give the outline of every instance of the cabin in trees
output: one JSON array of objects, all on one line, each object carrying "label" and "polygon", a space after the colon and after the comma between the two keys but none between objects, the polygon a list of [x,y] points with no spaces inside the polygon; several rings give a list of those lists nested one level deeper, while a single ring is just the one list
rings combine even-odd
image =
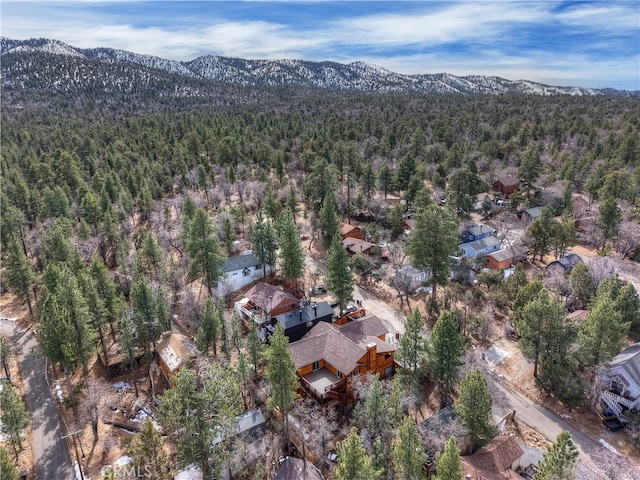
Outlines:
[{"label": "cabin in trees", "polygon": [[512,266],[514,262],[514,258],[513,251],[509,249],[502,249],[491,253],[486,256],[487,260],[487,268],[499,270],[502,269],[506,269]]},{"label": "cabin in trees", "polygon": [[553,272],[553,270],[558,270],[561,272],[571,272],[578,264],[583,263],[582,258],[578,255],[574,253],[571,253],[557,260],[550,262],[546,269],[549,274]]},{"label": "cabin in trees", "polygon": [[479,223],[472,222],[464,228],[461,234],[461,243],[468,243],[493,236],[495,234],[496,230],[490,226]]},{"label": "cabin in trees", "polygon": [[255,322],[258,326],[260,330],[260,336],[264,339],[267,334],[266,327],[269,326],[272,318],[277,316],[303,307],[303,301],[279,288],[269,284],[263,283],[259,283],[246,292],[245,297],[235,303],[235,310],[246,329],[250,329],[250,322]]},{"label": "cabin in trees", "polygon": [[185,364],[196,359],[197,353],[197,349],[190,339],[184,335],[172,332],[164,332],[161,337],[159,342],[156,347],[156,352],[158,356],[158,362],[162,372],[169,384],[173,386],[173,378],[180,368]]},{"label": "cabin in trees", "polygon": [[333,309],[328,302],[324,302],[316,303],[273,317],[271,321],[271,327],[275,327],[278,322],[283,327],[285,335],[288,337],[290,342],[295,342],[301,338],[314,326],[319,322],[333,323]]},{"label": "cabin in trees", "polygon": [[480,255],[487,255],[498,250],[501,246],[501,242],[496,238],[491,236],[467,243],[460,244],[459,248],[463,250],[465,257],[474,258],[478,257]]},{"label": "cabin in trees", "polygon": [[513,480],[522,478],[514,470],[520,466],[520,459],[524,454],[522,449],[514,437],[509,435],[502,435],[495,438],[487,445],[470,456],[461,457],[465,475],[465,479],[476,480]]},{"label": "cabin in trees", "polygon": [[304,392],[322,402],[336,400],[343,404],[354,403],[350,379],[359,374],[376,373],[382,378],[394,373],[394,353],[397,348],[387,342],[390,333],[381,320],[375,316],[371,316],[352,321],[340,326],[323,322],[316,325],[300,340],[288,345]]},{"label": "cabin in trees", "polygon": [[360,228],[360,227],[341,222],[339,226],[339,230],[343,240],[347,238],[352,238],[357,239],[364,240],[364,236]]},{"label": "cabin in trees", "polygon": [[250,252],[245,253],[247,254],[228,258],[225,263],[222,269],[224,275],[218,280],[217,289],[217,293],[219,297],[225,296],[263,277],[265,272],[268,274],[272,273],[271,266],[268,265],[263,268],[263,264]]},{"label": "cabin in trees", "polygon": [[506,197],[519,190],[519,181],[517,178],[508,176],[501,176],[494,181],[492,185],[492,189],[499,192]]},{"label": "cabin in trees", "polygon": [[343,244],[347,251],[351,254],[362,253],[373,257],[376,253],[376,245],[361,239],[351,238],[353,237],[348,237],[343,240]]},{"label": "cabin in trees", "polygon": [[522,219],[528,223],[532,223],[534,220],[542,215],[542,208],[540,207],[532,207],[522,211],[520,215]]},{"label": "cabin in trees", "polygon": [[620,416],[626,410],[631,410],[640,411],[640,341],[628,347],[611,360],[604,371],[599,378],[601,407],[607,416]]}]

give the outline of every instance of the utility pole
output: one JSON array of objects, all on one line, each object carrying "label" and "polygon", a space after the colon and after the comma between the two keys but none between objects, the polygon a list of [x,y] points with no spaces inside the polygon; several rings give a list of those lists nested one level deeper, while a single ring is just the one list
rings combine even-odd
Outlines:
[{"label": "utility pole", "polygon": [[80,474],[81,480],[85,480],[81,461],[78,449],[77,441],[75,436],[79,433],[83,431],[82,430],[78,430],[78,431],[71,433],[67,434],[61,438],[66,439],[67,437],[71,437],[73,441],[76,458],[77,464],[78,462],[78,467]]}]

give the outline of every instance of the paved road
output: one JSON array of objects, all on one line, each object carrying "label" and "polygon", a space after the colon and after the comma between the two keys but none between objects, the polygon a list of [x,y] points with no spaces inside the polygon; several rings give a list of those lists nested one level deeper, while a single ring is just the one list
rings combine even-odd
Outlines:
[{"label": "paved road", "polygon": [[502,406],[505,414],[515,410],[518,419],[539,432],[548,440],[554,442],[561,431],[565,430],[569,431],[580,452],[581,456],[588,457],[590,452],[601,446],[598,443],[586,436],[559,417],[545,408],[537,404],[521,393],[512,388],[503,379],[497,378],[494,374],[494,384],[501,392],[504,396],[502,399]]},{"label": "paved road", "polygon": [[45,378],[45,362],[43,357],[38,354],[39,348],[37,340],[31,332],[26,332],[10,321],[4,319],[0,321],[0,330],[11,340],[20,362],[21,373],[25,383],[26,391],[25,399],[27,407],[31,414],[31,420],[35,466],[34,479],[39,480],[69,480],[76,478],[69,462],[68,454],[63,435],[63,430],[60,424],[57,407]]}]

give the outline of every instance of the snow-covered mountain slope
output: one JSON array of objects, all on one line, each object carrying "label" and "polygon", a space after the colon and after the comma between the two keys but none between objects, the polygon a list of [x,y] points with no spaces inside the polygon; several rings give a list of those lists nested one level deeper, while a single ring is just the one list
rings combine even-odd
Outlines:
[{"label": "snow-covered mountain slope", "polygon": [[[51,67],[42,56],[35,61],[33,55],[43,54],[85,61],[80,63],[68,61],[57,66],[51,80],[55,88],[71,82],[77,88],[81,86],[83,81],[106,86],[113,80],[121,86],[128,83],[131,89],[136,82],[154,84],[153,77],[158,78],[168,74],[175,83],[178,78],[207,80],[245,86],[297,86],[336,90],[351,90],[364,92],[488,94],[520,93],[542,95],[573,95],[628,94],[611,89],[592,89],[573,86],[550,86],[526,80],[511,81],[503,78],[472,75],[461,77],[445,73],[412,75],[398,74],[377,66],[361,62],[342,64],[334,62],[316,62],[297,60],[250,60],[206,55],[187,62],[183,62],[108,48],[79,49],[56,40],[41,39],[17,40],[2,38],[0,42],[0,50],[2,57],[2,80],[4,86],[9,86],[20,77],[27,83],[26,75],[38,75],[38,62],[42,70],[52,74]],[[108,65],[109,77],[100,80],[93,78],[97,73],[97,65],[91,62]],[[73,69],[65,72],[65,65]],[[185,89],[176,87],[184,95]],[[126,76],[133,77],[127,82]],[[26,70],[25,61],[30,66]],[[189,95],[198,93],[190,91]]]}]

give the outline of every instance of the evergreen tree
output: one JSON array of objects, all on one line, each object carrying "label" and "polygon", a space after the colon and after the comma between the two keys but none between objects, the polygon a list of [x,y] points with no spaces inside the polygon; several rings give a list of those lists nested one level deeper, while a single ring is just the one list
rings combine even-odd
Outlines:
[{"label": "evergreen tree", "polygon": [[337,207],[334,192],[327,192],[325,196],[322,208],[320,210],[318,218],[318,227],[320,231],[323,247],[328,250],[331,246],[332,240],[335,235],[339,230],[340,220],[337,213]]},{"label": "evergreen tree", "polygon": [[295,365],[288,347],[288,339],[285,335],[282,326],[278,323],[275,333],[270,337],[269,346],[266,350],[265,357],[267,360],[265,375],[271,386],[272,392],[271,396],[268,401],[269,408],[277,408],[281,414],[284,420],[285,432],[287,443],[289,438],[288,421],[288,415],[293,406],[295,398],[295,391],[299,385]]},{"label": "evergreen tree", "polygon": [[383,190],[385,200],[387,197],[387,195],[391,188],[393,183],[393,175],[388,165],[385,162],[378,172],[378,183],[379,187]]},{"label": "evergreen tree", "polygon": [[620,352],[626,341],[630,326],[628,322],[624,322],[621,313],[615,309],[614,300],[600,289],[595,300],[591,305],[586,319],[579,324],[578,331],[578,342],[580,346],[580,356],[584,365],[589,368],[595,367],[601,363],[609,361]]},{"label": "evergreen tree", "polygon": [[108,271],[104,264],[100,262],[97,256],[93,256],[90,273],[95,283],[95,287],[98,294],[104,303],[104,307],[107,315],[106,321],[110,326],[112,334],[116,334],[112,324],[120,317],[123,310],[123,305],[122,298],[116,294],[116,286],[114,282],[108,275]]},{"label": "evergreen tree", "polygon": [[340,233],[335,231],[333,238],[327,257],[327,267],[326,274],[327,286],[335,295],[339,302],[340,313],[342,312],[346,302],[352,299],[354,286],[353,275],[349,266],[349,260],[348,255],[344,247]]},{"label": "evergreen tree", "polygon": [[623,324],[629,323],[629,336],[636,341],[640,339],[640,299],[636,290],[633,284],[627,284],[621,288],[615,300],[615,308],[621,315]]},{"label": "evergreen tree", "polygon": [[338,459],[335,471],[335,476],[336,480],[375,480],[380,478],[380,473],[374,470],[372,463],[372,458],[366,454],[362,441],[355,427],[352,427],[348,436],[338,446]]},{"label": "evergreen tree", "polygon": [[141,431],[133,436],[129,445],[128,453],[133,460],[133,465],[137,467],[137,471],[142,472],[154,479],[163,480],[167,480],[171,477],[168,471],[168,458],[164,450],[164,441],[160,432],[156,429],[153,421],[149,418],[144,424]]},{"label": "evergreen tree", "polygon": [[447,440],[442,454],[438,453],[436,456],[436,475],[434,480],[462,480],[464,475],[464,469],[460,457],[460,452],[455,442],[455,438],[452,437]]},{"label": "evergreen tree", "polygon": [[[566,315],[566,311],[562,305],[554,301],[547,290],[542,289],[535,297],[523,307],[519,313],[515,327],[520,337],[519,342],[519,346],[525,357],[533,360],[534,364],[534,377],[538,377],[538,368],[541,352],[545,352],[545,356],[550,363],[559,360],[554,358],[552,351],[545,351],[549,340],[548,336],[550,332],[555,330],[550,326],[562,321]],[[566,350],[554,353],[562,356],[566,354]]]},{"label": "evergreen tree", "polygon": [[[234,369],[225,368],[218,363],[210,363],[197,373],[188,366],[180,369],[174,377],[175,386],[165,391],[161,398],[162,402],[159,411],[159,417],[166,433],[176,441],[178,453],[178,463],[181,467],[197,462],[202,470],[204,480],[220,479],[221,471],[228,463],[230,454],[229,445],[231,439],[224,433],[231,431],[236,417],[241,412],[239,387]],[[214,443],[216,437],[221,437],[221,442]]]},{"label": "evergreen tree", "polygon": [[30,315],[33,315],[32,301],[31,300],[32,291],[36,283],[36,277],[31,264],[18,243],[14,238],[9,244],[7,261],[6,266],[6,279],[7,285],[14,289],[17,296],[21,299],[26,301]]},{"label": "evergreen tree", "polygon": [[417,388],[420,380],[422,366],[426,350],[425,340],[421,337],[421,331],[424,326],[424,320],[417,308],[406,317],[405,326],[405,334],[401,337],[399,348],[396,354],[396,358],[402,365],[400,372],[404,377],[408,379],[410,384]]},{"label": "evergreen tree", "polygon": [[84,377],[88,376],[88,362],[95,349],[95,343],[96,333],[92,325],[92,316],[88,303],[79,286],[76,278],[65,264],[51,264],[46,268],[43,276],[47,288],[40,317],[44,352],[52,362],[61,362],[68,370],[76,367],[78,363],[82,366]]},{"label": "evergreen tree", "polygon": [[149,345],[152,344],[154,349],[157,341],[162,333],[163,329],[158,317],[158,310],[155,295],[145,278],[141,276],[133,285],[131,295],[132,302],[137,335],[138,345],[144,349],[145,355],[149,353]]},{"label": "evergreen tree", "polygon": [[558,436],[556,442],[549,447],[540,465],[540,472],[536,475],[536,479],[541,480],[572,480],[574,478],[574,470],[578,460],[579,452],[568,431],[562,431]]},{"label": "evergreen tree", "polygon": [[16,467],[14,463],[11,459],[8,453],[4,448],[0,446],[0,471],[3,480],[20,480]]},{"label": "evergreen tree", "polygon": [[252,250],[254,255],[263,265],[263,276],[266,276],[266,266],[269,265],[272,270],[276,262],[278,245],[278,240],[277,233],[271,221],[263,218],[260,212],[258,212],[256,223],[253,226],[251,233]]},{"label": "evergreen tree", "polygon": [[549,252],[556,232],[556,223],[554,219],[554,211],[552,206],[548,205],[542,209],[542,215],[535,219],[529,230],[534,240],[532,247],[532,256],[535,261],[536,254],[540,256],[540,261]]},{"label": "evergreen tree", "polygon": [[569,275],[569,279],[572,287],[572,299],[574,303],[573,306],[580,309],[585,309],[589,303],[591,298],[595,294],[596,288],[595,282],[589,271],[588,267],[584,263],[580,263],[574,268]]},{"label": "evergreen tree", "polygon": [[12,384],[8,383],[4,383],[0,395],[0,431],[5,435],[8,442],[13,447],[16,458],[22,449],[22,443],[24,440],[24,431],[28,424],[29,420],[29,415],[26,409],[23,401],[19,394],[14,389]]},{"label": "evergreen tree", "polygon": [[222,275],[222,268],[224,261],[222,254],[220,250],[215,230],[209,218],[204,210],[198,209],[195,213],[189,227],[189,235],[187,243],[187,251],[190,257],[189,270],[189,276],[191,280],[200,277],[204,277],[204,282],[207,288],[209,295],[213,295],[212,287]]},{"label": "evergreen tree", "polygon": [[560,223],[556,222],[553,236],[551,242],[554,252],[555,258],[557,259],[564,256],[568,248],[576,244],[577,242],[577,237],[574,220],[569,219],[563,219]]},{"label": "evergreen tree", "polygon": [[258,368],[264,345],[262,341],[259,336],[258,327],[256,322],[251,322],[248,333],[247,338],[247,347],[249,355],[250,360],[253,365],[254,370],[254,374],[257,374]]},{"label": "evergreen tree", "polygon": [[411,258],[413,265],[428,269],[431,274],[431,281],[433,289],[432,298],[432,311],[435,306],[437,286],[447,284],[450,272],[450,263],[449,256],[456,253],[458,246],[458,224],[455,216],[450,210],[431,204],[415,214],[416,226],[410,235],[407,251]]},{"label": "evergreen tree", "polygon": [[441,314],[435,324],[428,345],[428,372],[435,380],[441,393],[441,405],[445,406],[449,399],[453,388],[457,379],[459,367],[463,365],[462,358],[464,354],[463,338],[460,332],[459,322],[456,314],[445,310]]},{"label": "evergreen tree", "polygon": [[[131,370],[133,370],[137,364],[137,360],[135,351],[137,342],[136,337],[136,325],[132,317],[125,313],[120,320],[118,331],[119,332],[118,339],[119,344],[122,349],[125,358]],[[139,394],[138,389],[137,382],[133,381],[136,397],[137,398]]]},{"label": "evergreen tree", "polygon": [[603,240],[602,249],[604,250],[607,242],[618,234],[620,224],[622,220],[622,213],[614,197],[607,197],[601,204],[599,208],[599,216],[596,222],[597,227],[600,231]]},{"label": "evergreen tree", "polygon": [[492,401],[485,376],[479,369],[474,369],[466,375],[460,384],[459,391],[459,395],[455,402],[455,411],[458,415],[463,423],[469,429],[472,451],[487,444],[491,439],[493,435],[493,429],[490,424],[491,415]]},{"label": "evergreen tree", "polygon": [[364,197],[369,203],[376,189],[376,178],[371,163],[367,163],[364,169],[361,185],[361,190]]},{"label": "evergreen tree", "polygon": [[533,184],[537,179],[542,171],[542,163],[539,151],[537,147],[532,147],[521,157],[518,172],[519,177],[522,178],[523,182],[526,186],[526,199],[529,200],[530,196],[530,191]]},{"label": "evergreen tree", "polygon": [[292,214],[287,208],[281,215],[279,223],[280,255],[282,270],[282,276],[297,288],[297,280],[304,274],[304,260],[305,256],[301,244],[300,235]]},{"label": "evergreen tree", "polygon": [[427,476],[423,469],[424,459],[424,454],[422,446],[422,440],[414,419],[410,416],[406,416],[402,422],[398,430],[398,438],[394,443],[392,453],[392,458],[394,478],[398,480],[426,480]]},{"label": "evergreen tree", "polygon": [[202,320],[196,339],[196,343],[199,350],[207,356],[210,348],[213,350],[214,357],[217,356],[217,346],[219,339],[222,319],[221,316],[221,310],[212,298],[209,297],[205,300],[205,304],[202,313]]},{"label": "evergreen tree", "polygon": [[6,336],[0,332],[0,362],[5,373],[7,379],[11,380],[11,376],[8,367],[8,362],[11,355],[11,349]]}]

